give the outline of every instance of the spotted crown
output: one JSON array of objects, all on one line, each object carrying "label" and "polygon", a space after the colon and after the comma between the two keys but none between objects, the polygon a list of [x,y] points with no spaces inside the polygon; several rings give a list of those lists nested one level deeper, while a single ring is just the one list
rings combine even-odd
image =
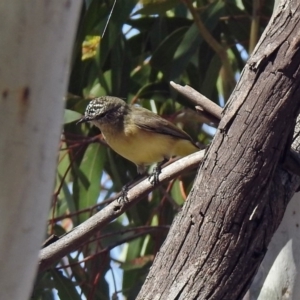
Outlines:
[{"label": "spotted crown", "polygon": [[85,112],[85,116],[92,119],[96,117],[97,115],[101,114],[101,113],[104,109],[106,105],[105,104],[106,101],[105,100],[102,96],[91,101],[88,105]]}]

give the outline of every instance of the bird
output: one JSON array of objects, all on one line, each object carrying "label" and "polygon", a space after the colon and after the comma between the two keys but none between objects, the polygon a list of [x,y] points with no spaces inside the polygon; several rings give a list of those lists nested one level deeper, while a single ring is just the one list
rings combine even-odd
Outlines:
[{"label": "bird", "polygon": [[138,174],[143,174],[146,170],[146,166],[156,163],[162,163],[174,156],[186,156],[199,150],[197,145],[187,133],[176,126],[172,123],[149,110],[139,106],[127,104],[125,101],[117,97],[107,96],[101,96],[90,101],[86,108],[84,116],[76,124],[89,122],[100,130],[107,144],[117,153],[136,165]]}]

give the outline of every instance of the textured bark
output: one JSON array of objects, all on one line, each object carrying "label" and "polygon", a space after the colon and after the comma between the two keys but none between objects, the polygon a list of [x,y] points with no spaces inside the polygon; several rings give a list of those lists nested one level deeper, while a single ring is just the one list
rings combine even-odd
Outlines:
[{"label": "textured bark", "polygon": [[181,214],[177,217],[163,246],[157,256],[144,285],[137,299],[182,299],[186,300],[193,299],[227,300],[241,299],[246,292],[267,250],[268,245],[283,216],[286,206],[300,183],[299,177],[284,170],[281,165],[284,159],[285,154],[291,143],[291,137],[300,105],[300,52],[299,48],[300,6],[298,0],[293,0],[279,6],[254,52],[247,64],[226,108],[218,130],[199,172],[193,188]]}]

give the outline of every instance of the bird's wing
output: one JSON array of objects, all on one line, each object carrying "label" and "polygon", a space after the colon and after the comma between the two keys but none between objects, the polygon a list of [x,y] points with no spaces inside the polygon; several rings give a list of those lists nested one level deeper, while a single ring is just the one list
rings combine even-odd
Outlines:
[{"label": "bird's wing", "polygon": [[144,108],[136,106],[132,106],[131,109],[136,111],[137,113],[132,115],[133,118],[133,122],[140,128],[145,130],[154,132],[162,134],[168,135],[182,139],[188,140],[192,142],[194,144],[192,139],[187,133],[175,126],[175,125],[150,111]]}]

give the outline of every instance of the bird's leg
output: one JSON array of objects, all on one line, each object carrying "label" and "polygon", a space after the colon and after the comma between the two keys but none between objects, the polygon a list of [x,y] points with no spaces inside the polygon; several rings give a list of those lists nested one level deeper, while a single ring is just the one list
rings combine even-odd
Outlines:
[{"label": "bird's leg", "polygon": [[129,189],[139,183],[144,176],[144,174],[138,174],[136,177],[122,187],[121,194],[118,198],[117,200],[120,204],[128,201],[128,197],[127,194]]},{"label": "bird's leg", "polygon": [[128,201],[127,193],[129,188],[129,186],[130,185],[126,184],[122,187],[121,194],[118,198],[117,201],[119,204],[124,203]]},{"label": "bird's leg", "polygon": [[161,169],[162,165],[166,163],[168,160],[167,158],[163,158],[165,159],[161,162],[159,162],[153,170],[152,174],[148,178],[150,182],[153,186],[159,183],[159,174],[161,173]]}]

